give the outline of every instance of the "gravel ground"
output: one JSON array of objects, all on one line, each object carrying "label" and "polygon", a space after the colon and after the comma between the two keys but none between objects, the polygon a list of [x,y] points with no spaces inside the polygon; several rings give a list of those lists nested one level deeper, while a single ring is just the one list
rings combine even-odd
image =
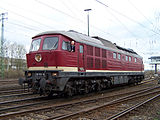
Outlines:
[{"label": "gravel ground", "polygon": [[[132,112],[128,115],[121,118],[118,120],[160,120],[160,96],[159,98],[139,108]],[[123,89],[113,92],[115,94],[117,92],[122,93],[126,91],[131,91],[140,89],[148,87],[152,87],[156,85],[157,85],[157,81],[153,81],[153,82],[145,84],[141,86],[136,86]],[[94,113],[95,116],[93,117],[94,116],[90,117],[80,117],[75,119],[84,120],[93,120],[88,118],[95,118],[96,120],[101,119],[103,120],[104,117],[102,117],[103,115],[101,116],[98,117],[97,114],[98,116],[99,112],[102,113],[100,111],[98,112],[98,111]],[[103,113],[104,114],[105,114],[105,112]],[[84,116],[83,114],[82,116]],[[105,115],[104,115],[104,116],[107,116]],[[96,119],[97,118],[99,119]]]},{"label": "gravel ground", "polygon": [[[135,111],[131,112],[129,115],[122,118],[120,119],[123,120],[160,120],[160,98],[150,103],[145,105],[145,106],[139,108]],[[115,91],[109,92],[110,90],[107,91],[106,94],[111,95],[113,95],[119,93],[127,92],[136,90],[148,87],[152,87],[156,85],[157,85],[157,81],[153,81],[153,82],[142,85],[139,85],[131,87],[124,87],[124,90],[123,87],[118,88],[117,87]],[[19,88],[22,86],[18,85],[18,81],[16,79],[14,84],[14,82],[10,84],[4,84],[4,85],[0,83],[0,90],[15,88]],[[23,118],[25,119],[27,120],[27,118]],[[115,89],[114,87],[113,89]],[[103,95],[102,93],[101,95]]]},{"label": "gravel ground", "polygon": [[160,120],[160,97],[159,97],[153,101],[146,104],[142,106],[131,112],[130,113],[130,114],[119,119],[120,120]]},{"label": "gravel ground", "polygon": [[[120,120],[160,120],[160,97],[159,97],[153,101],[146,104],[139,108],[138,108],[132,112],[130,112],[130,114],[119,119]],[[153,84],[157,84],[158,82],[156,81],[151,82],[153,83],[148,84],[148,86],[152,86]]]},{"label": "gravel ground", "polygon": [[22,87],[18,84],[18,79],[11,79],[7,80],[8,79],[4,80],[2,80],[4,81],[0,80],[0,91],[3,90],[8,90],[20,88]]}]

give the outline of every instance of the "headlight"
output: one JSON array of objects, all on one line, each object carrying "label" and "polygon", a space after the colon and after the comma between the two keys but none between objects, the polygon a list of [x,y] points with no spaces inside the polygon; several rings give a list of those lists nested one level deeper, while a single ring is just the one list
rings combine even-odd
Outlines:
[{"label": "headlight", "polygon": [[29,71],[27,74],[28,78],[29,77],[32,75]]},{"label": "headlight", "polygon": [[57,76],[59,74],[57,72],[55,73],[56,72],[52,73],[52,76]]},{"label": "headlight", "polygon": [[37,54],[35,55],[35,59],[38,63],[39,62],[42,60],[41,54]]}]

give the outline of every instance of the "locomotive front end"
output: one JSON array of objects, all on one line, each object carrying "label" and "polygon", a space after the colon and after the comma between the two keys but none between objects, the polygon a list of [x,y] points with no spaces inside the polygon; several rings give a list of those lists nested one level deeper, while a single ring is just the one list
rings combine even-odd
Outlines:
[{"label": "locomotive front end", "polygon": [[60,71],[59,70],[55,71],[57,70],[27,70],[29,71],[25,71],[26,81],[27,84],[28,82],[29,87],[32,88],[33,93],[37,93],[41,95],[52,95],[53,93],[53,91],[59,91],[59,87],[57,86],[55,85],[57,85],[58,75]]},{"label": "locomotive front end", "polygon": [[38,93],[42,95],[42,94],[47,95],[53,94],[53,91],[59,91],[59,87],[55,86],[57,85],[57,79],[59,79],[59,75],[61,71],[62,70],[57,69],[57,61],[59,49],[58,50],[59,42],[59,36],[57,35],[41,35],[43,36],[38,36],[33,38],[30,49],[29,53],[25,56],[27,56],[27,65],[28,69],[29,70],[25,71],[25,83],[28,83],[28,85],[32,90],[34,93]]}]

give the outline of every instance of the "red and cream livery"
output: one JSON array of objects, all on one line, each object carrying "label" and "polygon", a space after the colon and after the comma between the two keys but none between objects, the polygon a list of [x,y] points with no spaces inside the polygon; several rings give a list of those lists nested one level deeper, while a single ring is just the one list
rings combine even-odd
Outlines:
[{"label": "red and cream livery", "polygon": [[123,48],[114,44],[107,40],[103,39],[99,37],[90,37],[80,33],[73,31],[50,31],[48,32],[44,32],[37,35],[33,37],[32,43],[30,48],[30,52],[27,55],[27,63],[28,69],[25,73],[26,78],[25,82],[27,82],[34,92],[51,95],[54,93],[64,93],[71,96],[71,95],[80,93],[84,92],[87,93],[91,91],[104,89],[113,85],[119,84],[130,83],[137,83],[141,81],[144,77],[144,67],[142,59],[137,53],[132,50]]}]

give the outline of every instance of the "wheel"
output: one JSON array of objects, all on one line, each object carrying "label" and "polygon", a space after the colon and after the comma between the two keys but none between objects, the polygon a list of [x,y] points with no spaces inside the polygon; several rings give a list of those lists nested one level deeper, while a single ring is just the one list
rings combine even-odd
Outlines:
[{"label": "wheel", "polygon": [[71,96],[70,97],[74,95],[74,92],[73,87],[72,87],[70,82],[68,83],[67,84],[64,91],[65,91],[65,95],[67,96]]},{"label": "wheel", "polygon": [[111,81],[108,81],[107,84],[107,88],[111,88],[112,84]]},{"label": "wheel", "polygon": [[97,91],[101,91],[102,90],[102,86],[100,82],[98,82],[97,87]]},{"label": "wheel", "polygon": [[84,91],[86,94],[89,93],[89,85],[87,81],[85,81],[85,86]]}]

